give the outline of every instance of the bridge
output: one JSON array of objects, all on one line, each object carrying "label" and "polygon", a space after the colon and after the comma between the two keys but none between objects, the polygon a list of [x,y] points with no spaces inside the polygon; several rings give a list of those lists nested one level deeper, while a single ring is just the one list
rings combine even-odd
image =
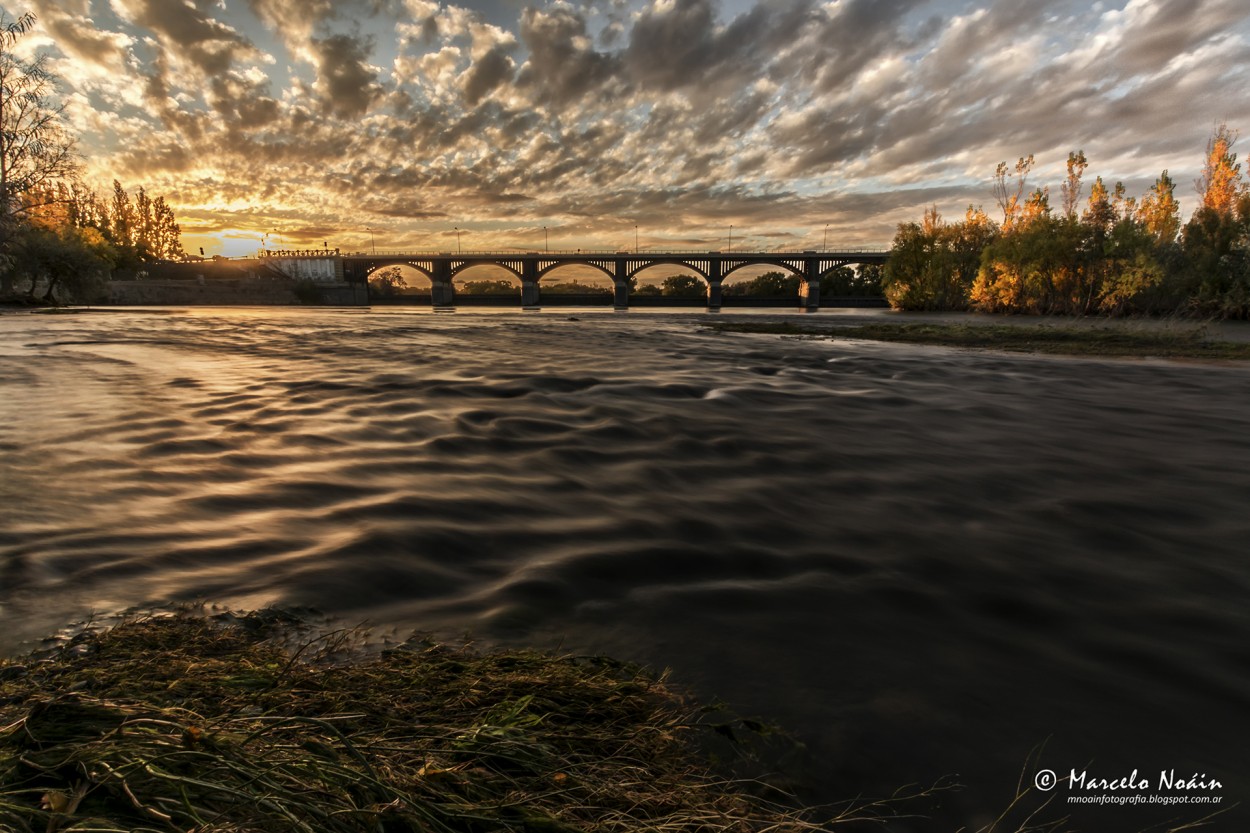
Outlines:
[{"label": "bridge", "polygon": [[589,266],[604,273],[613,283],[613,302],[616,309],[629,308],[630,280],[642,270],[659,265],[683,266],[699,275],[706,284],[707,309],[720,310],[724,280],[740,268],[752,266],[771,266],[799,277],[798,305],[810,309],[819,309],[821,279],[840,267],[856,264],[883,264],[889,252],[881,249],[844,249],[833,251],[773,252],[636,252],[516,252],[426,253],[398,252],[341,254],[337,250],[275,251],[264,253],[271,266],[293,277],[326,275],[348,283],[367,286],[369,276],[380,269],[398,265],[410,266],[430,279],[433,307],[455,306],[454,278],[461,272],[475,266],[494,266],[512,273],[520,282],[521,306],[536,309],[541,303],[540,282],[547,274],[560,267],[572,265]]}]

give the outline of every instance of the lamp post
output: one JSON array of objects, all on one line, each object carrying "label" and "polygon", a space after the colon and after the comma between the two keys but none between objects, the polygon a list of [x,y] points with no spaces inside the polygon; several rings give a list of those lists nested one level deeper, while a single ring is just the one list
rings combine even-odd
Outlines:
[{"label": "lamp post", "polygon": [[460,235],[460,231],[458,227],[455,227],[454,230],[456,235],[457,243],[457,254],[460,255],[461,253]]},{"label": "lamp post", "polygon": [[369,231],[371,238],[371,246],[372,252],[376,257],[376,244],[374,234],[375,230],[371,227],[367,227],[367,231]]},{"label": "lamp post", "polygon": [[733,227],[730,223],[729,230],[728,254],[732,254],[732,233]]},{"label": "lamp post", "polygon": [[635,253],[637,257],[639,250],[639,238],[638,225],[636,222],[635,227]]},{"label": "lamp post", "polygon": [[546,253],[549,253],[548,228],[545,226],[543,227],[544,233],[544,249]]},{"label": "lamp post", "polygon": [[824,240],[822,244],[822,251],[827,251],[827,237],[829,226],[829,224],[827,223],[824,230]]}]

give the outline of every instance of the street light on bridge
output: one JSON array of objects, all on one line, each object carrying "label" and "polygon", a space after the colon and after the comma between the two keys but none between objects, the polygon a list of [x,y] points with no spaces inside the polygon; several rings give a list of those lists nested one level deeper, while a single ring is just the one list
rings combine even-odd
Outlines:
[{"label": "street light on bridge", "polygon": [[822,245],[822,251],[827,251],[827,237],[829,226],[827,222],[824,231],[824,239]]},{"label": "street light on bridge", "polygon": [[635,254],[638,255],[639,251],[639,236],[638,225],[636,222],[635,227]]},{"label": "street light on bridge", "polygon": [[374,234],[375,230],[371,227],[367,227],[367,231],[369,231],[371,238],[371,243],[372,253],[376,256],[376,244]]},{"label": "street light on bridge", "polygon": [[731,223],[729,227],[728,254],[732,254],[732,234],[733,226]]},{"label": "street light on bridge", "polygon": [[543,227],[544,233],[544,248],[546,253],[549,253],[548,228],[545,226]]},{"label": "street light on bridge", "polygon": [[457,241],[457,254],[459,255],[461,254],[460,235],[460,230],[458,227],[454,227],[455,232]]}]

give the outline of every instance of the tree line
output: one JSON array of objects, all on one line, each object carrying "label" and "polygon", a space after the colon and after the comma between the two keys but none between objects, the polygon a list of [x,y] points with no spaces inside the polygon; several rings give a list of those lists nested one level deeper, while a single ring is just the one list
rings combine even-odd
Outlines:
[{"label": "tree line", "polygon": [[78,297],[89,296],[114,269],[137,269],[150,262],[183,258],[181,231],[171,208],[162,196],[151,197],[141,186],[133,196],[115,179],[112,193],[103,197],[82,183],[75,139],[66,129],[63,104],[56,99],[56,79],[46,66],[46,55],[29,62],[15,55],[11,48],[32,29],[35,19],[30,13],[11,21],[0,12],[0,298],[13,298],[20,290],[30,299],[42,288],[44,302],[54,302],[59,290]]},{"label": "tree line", "polygon": [[900,223],[882,277],[882,290],[894,308],[914,310],[976,310],[985,312],[1084,315],[1162,314],[1176,312],[1242,319],[1250,317],[1250,193],[1233,149],[1238,135],[1223,123],[1215,128],[1207,146],[1202,175],[1195,184],[1201,203],[1183,226],[1174,182],[1165,169],[1142,198],[1129,197],[1122,182],[1109,186],[1099,176],[1086,188],[1087,159],[1081,150],[1068,154],[1066,179],[1060,184],[1058,206],[1052,206],[1049,187],[1027,189],[1035,157],[1022,157],[1011,168],[1004,162],[997,165],[991,189],[1003,219],[993,220],[979,207],[969,207],[961,221],[945,222],[934,206],[926,211],[920,223]]}]

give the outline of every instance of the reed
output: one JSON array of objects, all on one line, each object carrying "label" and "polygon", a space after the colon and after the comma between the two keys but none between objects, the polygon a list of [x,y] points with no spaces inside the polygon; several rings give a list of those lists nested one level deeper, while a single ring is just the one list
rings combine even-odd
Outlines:
[{"label": "reed", "polygon": [[519,651],[480,652],[423,641],[362,656],[360,635],[350,630],[299,644],[286,617],[268,612],[214,619],[185,613],[126,621],[106,631],[84,633],[49,655],[0,662],[0,829],[19,831],[197,831],[298,831],[306,833],[430,831],[434,833],[617,831],[804,831],[817,827],[806,815],[753,795],[753,784],[715,776],[695,750],[699,710],[659,678],[620,662]]}]

